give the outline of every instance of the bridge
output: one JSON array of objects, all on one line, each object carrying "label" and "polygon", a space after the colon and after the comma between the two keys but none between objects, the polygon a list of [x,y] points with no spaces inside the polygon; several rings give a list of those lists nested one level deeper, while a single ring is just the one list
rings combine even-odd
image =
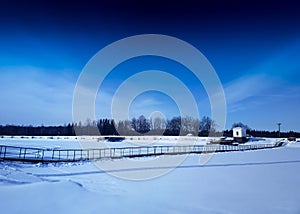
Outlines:
[{"label": "bridge", "polygon": [[71,162],[89,160],[111,159],[120,158],[129,158],[153,156],[164,155],[196,154],[207,153],[242,151],[252,150],[267,149],[279,147],[283,145],[283,142],[278,142],[271,144],[241,144],[236,146],[230,145],[193,145],[171,146],[148,146],[134,147],[112,148],[79,149],[51,149],[39,148],[23,147],[0,145],[0,160],[18,161],[27,162]]}]

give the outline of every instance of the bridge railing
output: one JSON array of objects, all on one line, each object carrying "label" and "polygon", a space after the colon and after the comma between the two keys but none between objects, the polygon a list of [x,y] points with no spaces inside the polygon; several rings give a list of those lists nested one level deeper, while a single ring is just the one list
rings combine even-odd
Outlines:
[{"label": "bridge railing", "polygon": [[93,160],[108,158],[138,157],[144,156],[165,155],[172,155],[194,153],[207,153],[220,152],[241,151],[263,149],[272,148],[282,146],[282,144],[276,143],[271,144],[241,144],[236,146],[230,145],[193,145],[171,146],[153,146],[131,147],[116,148],[82,149],[49,149],[39,148],[21,147],[0,145],[0,159],[5,160],[14,160],[38,162],[61,162],[70,161]]}]

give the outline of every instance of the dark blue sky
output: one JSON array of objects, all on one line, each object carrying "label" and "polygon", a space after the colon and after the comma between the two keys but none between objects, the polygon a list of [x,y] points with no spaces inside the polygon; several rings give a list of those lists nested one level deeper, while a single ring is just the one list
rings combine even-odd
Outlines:
[{"label": "dark blue sky", "polygon": [[[72,121],[72,98],[74,86],[79,75],[84,66],[95,53],[110,43],[128,36],[150,33],[170,35],[189,42],[201,51],[208,59],[215,69],[223,85],[227,101],[227,128],[231,128],[231,123],[240,121],[248,124],[251,128],[272,130],[276,128],[276,123],[280,121],[284,130],[293,130],[300,131],[299,112],[298,107],[300,103],[300,54],[300,8],[297,1],[276,1],[271,4],[267,1],[190,1],[116,1],[12,1],[0,3],[0,85],[1,89],[0,124],[61,124]],[[166,61],[146,60],[145,62],[133,61],[122,67],[127,74],[131,72],[130,68],[143,69],[147,67],[167,70],[180,69]],[[144,114],[166,105],[169,101],[156,94],[147,94],[137,99],[134,105],[139,106],[139,101],[152,100],[152,104],[148,104]],[[107,93],[117,86],[117,82],[123,82],[116,74],[108,82],[115,82],[103,90]],[[209,106],[204,98],[199,104],[203,114],[210,114]],[[192,79],[186,77],[186,81],[192,91],[198,90]],[[177,111],[163,112],[169,117]]]}]

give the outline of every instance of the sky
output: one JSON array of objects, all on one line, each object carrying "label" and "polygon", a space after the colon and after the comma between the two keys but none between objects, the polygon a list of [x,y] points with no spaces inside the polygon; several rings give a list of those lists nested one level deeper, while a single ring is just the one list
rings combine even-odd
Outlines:
[{"label": "sky", "polygon": [[[72,104],[74,89],[82,71],[91,58],[101,49],[114,42],[127,37],[142,34],[162,34],[178,38],[189,43],[199,50],[210,62],[217,74],[224,89],[226,101],[226,128],[230,129],[233,122],[243,122],[253,129],[260,130],[277,130],[277,123],[281,122],[283,131],[300,131],[300,81],[300,8],[296,0],[276,1],[271,4],[267,1],[201,1],[138,1],[134,0],[124,1],[19,1],[0,2],[0,124],[35,125],[62,125],[73,121],[72,114]],[[95,105],[97,118],[111,117],[112,97],[120,85],[134,75],[147,70],[160,70],[176,76],[193,94],[199,109],[199,117],[211,115],[211,109],[208,96],[203,86],[186,67],[169,59],[148,56],[134,58],[121,63],[111,71],[99,89]],[[181,111],[169,95],[154,90],[137,95],[129,107],[129,117],[136,117],[142,114],[149,118],[154,111],[161,111],[167,119],[178,115]],[[145,79],[134,83],[138,87],[151,80]],[[167,84],[164,79],[157,79],[156,84]]]}]

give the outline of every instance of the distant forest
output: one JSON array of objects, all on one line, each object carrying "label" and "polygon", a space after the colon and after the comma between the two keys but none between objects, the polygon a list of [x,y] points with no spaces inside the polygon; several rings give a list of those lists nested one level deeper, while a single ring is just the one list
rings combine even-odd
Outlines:
[{"label": "distant forest", "polygon": [[[170,120],[166,120],[159,118],[147,119],[142,115],[140,117],[129,120],[116,122],[111,119],[102,119],[95,121],[87,120],[86,122],[72,123],[66,124],[62,126],[38,126],[0,125],[0,136],[8,135],[9,136],[64,136],[87,135],[98,135],[100,131],[101,135],[123,135],[127,136],[138,135],[156,135],[175,136],[191,134],[195,136],[207,136],[211,134],[214,136],[225,136],[232,137],[232,130],[225,130],[222,132],[216,131],[217,124],[210,118],[205,116],[199,121],[190,117],[174,117]],[[242,123],[234,123],[231,127],[241,126],[246,128],[248,135],[256,137],[268,137],[270,138],[279,137],[283,138],[292,137],[300,138],[300,133],[291,131],[289,132],[267,131],[261,131],[252,129]]]}]

